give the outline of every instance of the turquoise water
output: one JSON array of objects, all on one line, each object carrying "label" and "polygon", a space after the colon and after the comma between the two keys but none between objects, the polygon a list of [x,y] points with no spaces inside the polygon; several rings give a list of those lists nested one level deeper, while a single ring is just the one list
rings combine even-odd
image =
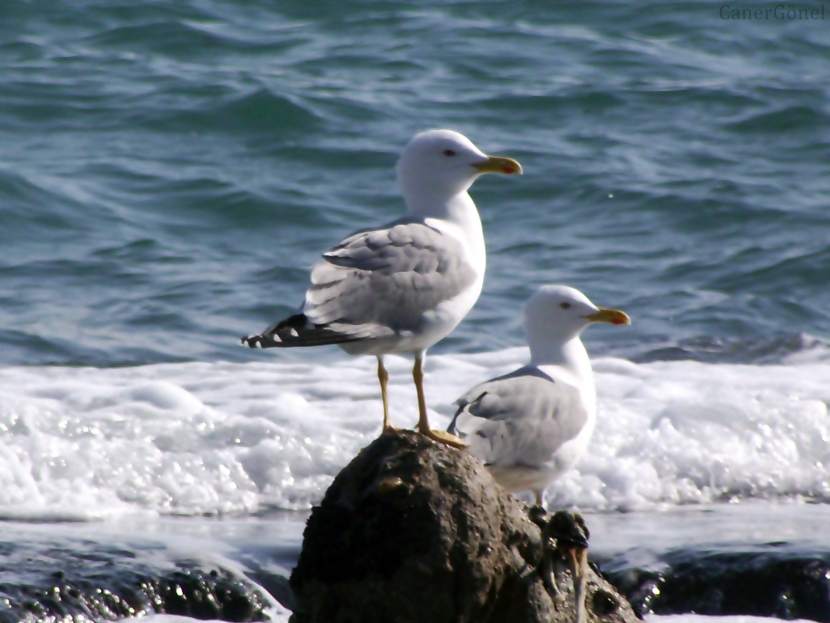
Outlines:
[{"label": "turquoise water", "polygon": [[[194,565],[206,573],[220,565],[280,596],[298,551],[304,513],[267,518],[274,509],[305,509],[318,502],[335,473],[378,433],[381,410],[372,360],[347,359],[333,348],[259,353],[238,347],[238,339],[293,311],[302,299],[312,262],[351,231],[395,219],[403,209],[392,168],[413,133],[436,126],[461,130],[486,152],[518,158],[525,176],[481,178],[473,188],[488,244],[488,270],[481,299],[466,320],[432,351],[426,381],[432,423],[448,422],[452,400],[475,384],[522,364],[519,306],[540,283],[565,283],[585,291],[598,305],[624,308],[634,319],[632,327],[594,327],[584,335],[592,356],[625,357],[596,362],[601,421],[586,458],[548,491],[553,505],[589,510],[593,545],[615,573],[658,583],[679,578],[667,564],[681,543],[703,561],[710,551],[763,552],[768,567],[786,541],[807,563],[828,554],[827,542],[807,542],[827,520],[830,317],[830,10],[826,20],[723,20],[718,3],[482,1],[277,2],[6,0],[0,4],[0,514],[6,539],[0,539],[0,621],[78,614],[107,619],[51,593],[60,575],[91,603],[138,577],[167,592]],[[411,426],[418,414],[407,361],[390,356],[390,393],[396,425]],[[805,579],[793,571],[779,587],[785,602]],[[818,617],[800,606],[762,614]],[[93,555],[111,566],[99,577]]]},{"label": "turquoise water", "polygon": [[514,156],[526,167],[524,177],[481,179],[472,190],[484,222],[490,260],[483,295],[470,316],[435,352],[474,352],[523,343],[515,312],[538,284],[556,282],[578,286],[600,305],[622,307],[635,319],[631,330],[597,329],[586,337],[593,351],[642,359],[707,356],[751,359],[800,348],[809,336],[830,334],[830,177],[826,174],[830,147],[830,33],[826,21],[723,21],[710,3],[376,2],[341,3],[67,2],[3,2],[0,9],[0,363],[113,365],[185,360],[249,360],[236,339],[292,311],[303,297],[308,267],[326,249],[355,229],[391,220],[403,210],[392,170],[399,152],[414,132],[435,126],[461,130],[487,152]]}]

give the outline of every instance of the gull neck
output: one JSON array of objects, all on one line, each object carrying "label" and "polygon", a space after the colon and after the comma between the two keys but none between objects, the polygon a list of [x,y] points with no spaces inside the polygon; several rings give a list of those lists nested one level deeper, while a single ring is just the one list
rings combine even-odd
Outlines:
[{"label": "gull neck", "polygon": [[404,194],[408,214],[424,218],[434,218],[451,221],[461,225],[473,218],[481,222],[474,202],[466,190],[450,195],[443,193],[430,192],[419,188],[419,192],[409,192]]},{"label": "gull neck", "polygon": [[531,352],[531,365],[538,367],[549,365],[557,366],[566,369],[581,379],[591,378],[591,367],[587,352],[578,335],[564,342],[550,338],[534,340],[530,334],[528,340]]},{"label": "gull neck", "polygon": [[[483,277],[484,267],[486,263],[486,249],[480,216],[472,199],[465,190],[449,197],[440,197],[426,193],[419,193],[414,197],[406,194],[407,214],[456,237],[463,241],[475,266],[479,267],[480,277]],[[433,219],[439,223],[430,223],[429,219]]]}]

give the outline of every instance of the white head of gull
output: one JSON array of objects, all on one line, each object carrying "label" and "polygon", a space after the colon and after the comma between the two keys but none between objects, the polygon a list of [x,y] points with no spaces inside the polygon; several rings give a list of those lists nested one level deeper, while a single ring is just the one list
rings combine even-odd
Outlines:
[{"label": "white head of gull", "polygon": [[597,308],[584,294],[573,288],[559,285],[547,285],[539,288],[524,306],[524,322],[531,355],[531,362],[522,368],[474,387],[455,402],[459,408],[448,430],[468,443],[470,451],[484,462],[497,482],[512,492],[533,491],[537,504],[542,504],[544,491],[550,483],[573,466],[586,449],[596,423],[596,394],[590,360],[580,338],[581,332],[593,323],[630,324],[630,318],[621,310]]},{"label": "white head of gull", "polygon": [[419,431],[434,440],[460,447],[465,446],[456,436],[429,428],[423,385],[423,366],[427,349],[451,332],[466,315],[480,296],[486,264],[486,254],[481,222],[475,205],[467,191],[481,173],[521,174],[521,166],[514,159],[485,155],[467,137],[450,130],[431,130],[416,135],[405,148],[397,165],[398,179],[407,209],[405,216],[381,227],[356,232],[328,251],[312,269],[311,283],[299,312],[268,327],[263,333],[241,339],[249,347],[286,347],[336,344],[348,353],[376,355],[383,407],[383,432],[395,431],[390,420],[386,387],[388,376],[383,364],[384,354],[413,353],[415,360],[413,375],[418,397]]}]

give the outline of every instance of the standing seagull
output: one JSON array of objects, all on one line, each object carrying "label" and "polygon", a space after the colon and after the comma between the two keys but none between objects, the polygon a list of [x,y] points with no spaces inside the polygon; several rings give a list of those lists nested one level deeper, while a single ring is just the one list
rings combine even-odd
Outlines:
[{"label": "standing seagull", "polygon": [[397,165],[397,177],[407,208],[405,216],[379,228],[360,231],[341,241],[312,268],[310,287],[299,312],[271,326],[261,334],[242,338],[242,344],[252,347],[288,347],[336,344],[348,353],[376,355],[384,414],[383,433],[396,430],[390,423],[387,395],[388,374],[383,365],[383,355],[395,353],[413,353],[415,360],[413,371],[419,406],[418,431],[434,440],[459,447],[465,446],[457,437],[429,427],[423,388],[423,365],[427,349],[450,333],[472,308],[481,292],[486,263],[486,253],[480,216],[467,190],[482,173],[521,174],[522,168],[514,159],[484,155],[468,138],[451,130],[432,130],[417,134],[405,148]]},{"label": "standing seagull", "polygon": [[537,504],[542,505],[544,491],[551,482],[573,466],[586,449],[596,423],[596,394],[590,361],[579,335],[592,322],[606,322],[617,325],[630,323],[630,319],[622,310],[597,308],[582,292],[566,286],[550,285],[540,287],[524,306],[524,323],[532,360],[527,366],[474,387],[456,402],[459,408],[449,428],[450,433],[459,435],[469,446],[469,451],[484,462],[496,481],[511,492],[534,491]]}]

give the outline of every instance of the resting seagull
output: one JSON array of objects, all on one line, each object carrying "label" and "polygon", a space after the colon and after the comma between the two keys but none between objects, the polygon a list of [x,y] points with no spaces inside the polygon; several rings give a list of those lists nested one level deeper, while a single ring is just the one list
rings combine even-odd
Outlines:
[{"label": "resting seagull", "polygon": [[467,190],[482,173],[521,174],[522,168],[514,159],[485,155],[468,138],[451,130],[431,130],[416,135],[404,150],[397,165],[397,177],[407,209],[405,216],[382,227],[357,232],[333,247],[311,271],[311,285],[299,312],[270,326],[262,334],[242,338],[242,344],[252,347],[292,347],[336,344],[348,353],[376,355],[383,408],[383,433],[396,430],[390,423],[387,395],[388,375],[383,364],[383,355],[395,353],[413,353],[415,360],[413,375],[419,403],[418,431],[434,440],[458,447],[465,446],[456,436],[429,428],[423,388],[423,366],[427,349],[450,333],[472,308],[481,292],[486,262],[485,245],[480,217]]},{"label": "resting seagull", "polygon": [[630,323],[629,317],[620,310],[598,308],[580,291],[566,286],[548,285],[540,287],[524,306],[524,323],[531,356],[530,364],[509,374],[487,381],[470,390],[455,403],[460,406],[448,430],[469,444],[469,451],[482,460],[498,483],[511,492],[533,491],[537,504],[542,505],[544,491],[548,485],[571,467],[585,451],[595,426],[596,416],[596,394],[590,361],[579,335],[592,322],[606,322],[617,325]]}]

